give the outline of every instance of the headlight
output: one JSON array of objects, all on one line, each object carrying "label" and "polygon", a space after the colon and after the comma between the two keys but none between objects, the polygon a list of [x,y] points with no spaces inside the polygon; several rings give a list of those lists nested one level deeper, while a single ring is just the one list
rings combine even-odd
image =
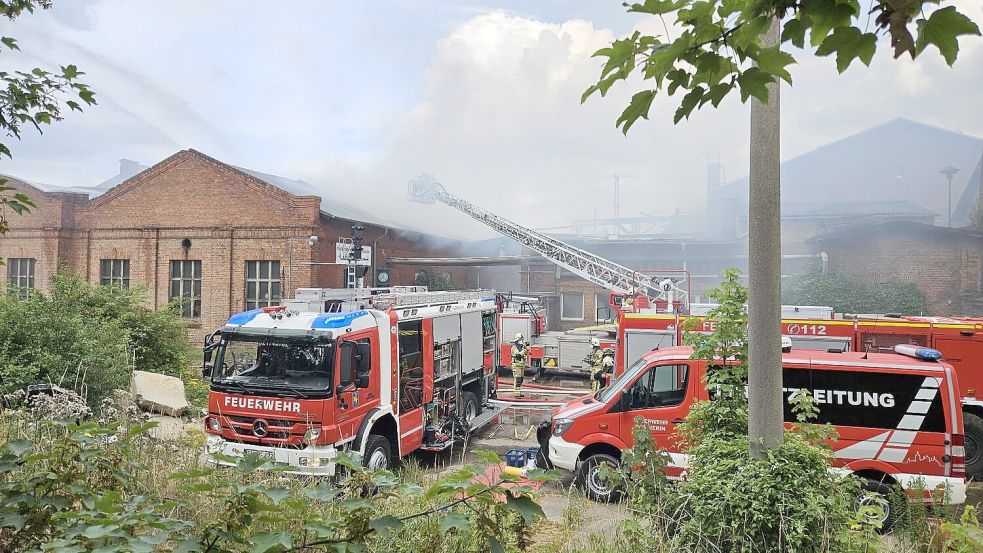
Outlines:
[{"label": "headlight", "polygon": [[206,418],[206,424],[208,429],[213,432],[221,432],[222,426],[221,428],[221,423],[218,417],[210,416]]},{"label": "headlight", "polygon": [[322,428],[310,428],[305,432],[304,437],[304,442],[311,444],[315,443],[320,436],[322,432]]},{"label": "headlight", "polygon": [[573,423],[573,419],[565,418],[558,418],[553,421],[553,428],[552,432],[553,436],[561,436],[571,427]]}]

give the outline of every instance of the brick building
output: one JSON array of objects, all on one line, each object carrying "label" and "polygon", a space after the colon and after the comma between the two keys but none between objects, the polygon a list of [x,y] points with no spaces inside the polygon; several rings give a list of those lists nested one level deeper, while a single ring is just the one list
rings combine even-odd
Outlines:
[{"label": "brick building", "polygon": [[826,252],[829,272],[845,275],[862,281],[875,283],[894,282],[912,282],[926,295],[930,315],[983,315],[983,234],[964,229],[952,228],[906,222],[889,222],[864,227],[856,227],[817,237],[808,241],[816,250]]},{"label": "brick building", "polygon": [[[34,288],[45,289],[57,270],[70,270],[92,283],[112,283],[146,287],[151,307],[158,308],[177,300],[196,340],[223,323],[232,312],[276,303],[299,287],[350,287],[356,285],[352,267],[336,263],[336,244],[350,238],[353,223],[365,225],[363,246],[376,246],[365,284],[371,284],[374,267],[384,267],[389,256],[456,255],[460,243],[374,223],[371,216],[349,206],[327,204],[305,183],[234,167],[192,150],[183,150],[149,168],[123,161],[120,175],[100,187],[88,189],[55,189],[8,177],[9,183],[29,196],[38,206],[29,215],[9,217],[11,229],[0,241],[0,255],[6,262],[8,291],[25,294]],[[419,268],[403,265],[392,268],[391,284],[413,284]],[[430,267],[426,270],[445,272],[461,285],[468,285],[466,268]]]}]

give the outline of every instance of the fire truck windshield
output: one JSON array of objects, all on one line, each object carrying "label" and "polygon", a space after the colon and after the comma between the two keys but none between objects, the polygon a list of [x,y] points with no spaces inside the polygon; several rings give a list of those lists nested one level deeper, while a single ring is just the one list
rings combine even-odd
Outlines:
[{"label": "fire truck windshield", "polygon": [[334,354],[334,342],[315,342],[308,339],[262,336],[231,335],[224,338],[216,350],[216,361],[213,372],[212,382],[224,388],[230,387],[238,392],[253,388],[281,388],[299,395],[330,393]]}]

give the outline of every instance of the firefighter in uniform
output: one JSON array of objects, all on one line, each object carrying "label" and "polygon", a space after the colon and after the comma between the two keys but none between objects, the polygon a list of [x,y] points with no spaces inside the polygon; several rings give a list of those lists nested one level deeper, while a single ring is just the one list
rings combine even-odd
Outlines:
[{"label": "firefighter in uniform", "polygon": [[514,381],[514,394],[516,398],[522,397],[521,388],[523,382],[527,356],[527,345],[524,340],[524,336],[520,333],[517,333],[511,348],[511,365]]},{"label": "firefighter in uniform", "polygon": [[602,356],[602,387],[606,387],[610,382],[611,376],[613,375],[615,363],[614,353],[614,349],[609,347],[604,349]]},{"label": "firefighter in uniform", "polygon": [[591,346],[591,350],[585,360],[588,365],[590,370],[591,388],[592,392],[597,392],[600,388],[602,376],[602,356],[599,341],[595,336],[590,339]]}]

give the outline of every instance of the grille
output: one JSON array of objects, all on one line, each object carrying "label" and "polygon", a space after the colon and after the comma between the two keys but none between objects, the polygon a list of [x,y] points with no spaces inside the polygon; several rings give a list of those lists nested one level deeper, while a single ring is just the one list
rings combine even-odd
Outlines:
[{"label": "grille", "polygon": [[[281,427],[289,427],[299,423],[304,424],[304,421],[294,421],[282,419],[263,419],[268,422],[270,426]],[[255,420],[262,417],[227,416],[225,416],[230,420],[237,423],[249,424],[252,425]]]},{"label": "grille", "polygon": [[[287,439],[291,434],[287,431],[279,431],[271,430],[262,438],[267,439]],[[252,428],[235,427],[233,429],[237,435],[247,436],[255,438]]]}]

